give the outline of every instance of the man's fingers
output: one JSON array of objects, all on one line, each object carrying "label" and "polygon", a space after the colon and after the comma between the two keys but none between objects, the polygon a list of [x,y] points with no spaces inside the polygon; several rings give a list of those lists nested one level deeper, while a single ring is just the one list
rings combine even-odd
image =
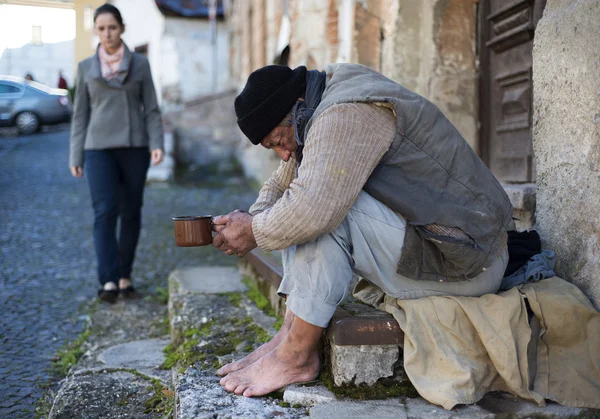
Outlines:
[{"label": "man's fingers", "polygon": [[237,253],[238,252],[234,249],[229,249],[224,252],[228,255],[233,255]]},{"label": "man's fingers", "polygon": [[[226,225],[229,220],[229,215],[221,215],[213,218],[213,225],[215,225],[215,229],[216,227],[216,225]],[[217,231],[216,229],[214,230]]]},{"label": "man's fingers", "polygon": [[217,224],[213,224],[213,231],[217,232],[217,233],[222,231],[222,230],[227,226],[223,224],[215,225]]},{"label": "man's fingers", "polygon": [[218,248],[220,248],[224,243],[224,239],[222,235],[221,234],[217,234],[217,235],[213,237],[213,247]]}]

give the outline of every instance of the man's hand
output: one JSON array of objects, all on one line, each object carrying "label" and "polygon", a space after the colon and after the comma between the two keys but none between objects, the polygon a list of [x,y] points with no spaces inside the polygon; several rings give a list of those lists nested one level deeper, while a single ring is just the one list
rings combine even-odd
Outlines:
[{"label": "man's hand", "polygon": [[213,239],[213,246],[229,255],[237,254],[240,257],[242,257],[257,246],[252,229],[252,216],[242,211],[237,210],[226,215],[218,216],[213,219],[213,230],[219,233]]}]

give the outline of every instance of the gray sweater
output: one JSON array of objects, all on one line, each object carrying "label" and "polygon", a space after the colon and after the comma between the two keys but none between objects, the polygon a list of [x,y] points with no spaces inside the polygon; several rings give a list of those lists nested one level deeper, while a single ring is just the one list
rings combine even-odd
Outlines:
[{"label": "gray sweater", "polygon": [[70,146],[70,166],[83,166],[84,150],[92,150],[131,147],[149,147],[149,149],[163,149],[163,134],[160,110],[158,106],[149,64],[145,56],[132,52],[125,46],[124,57],[117,77],[109,81],[102,78],[99,59],[97,54],[80,62],[78,66]]}]

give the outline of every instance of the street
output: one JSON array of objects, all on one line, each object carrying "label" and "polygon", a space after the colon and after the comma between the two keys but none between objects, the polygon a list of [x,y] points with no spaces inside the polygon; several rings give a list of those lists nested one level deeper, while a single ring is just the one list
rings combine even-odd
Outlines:
[{"label": "street", "polygon": [[[55,381],[50,372],[51,359],[65,343],[77,337],[85,327],[85,312],[83,304],[94,299],[99,285],[96,278],[96,265],[92,234],[93,216],[86,180],[71,177],[68,169],[69,127],[63,126],[35,135],[20,137],[0,135],[0,343],[0,418],[34,417],[36,401],[45,391],[38,385]],[[235,178],[219,189],[204,182],[201,187],[156,184],[146,187],[142,230],[132,280],[142,294],[152,293],[158,286],[166,287],[168,274],[177,266],[209,264],[231,266],[236,263],[236,257],[228,257],[209,246],[204,248],[177,248],[174,243],[171,217],[175,215],[217,215],[238,208],[249,208],[256,194],[242,178]]]}]

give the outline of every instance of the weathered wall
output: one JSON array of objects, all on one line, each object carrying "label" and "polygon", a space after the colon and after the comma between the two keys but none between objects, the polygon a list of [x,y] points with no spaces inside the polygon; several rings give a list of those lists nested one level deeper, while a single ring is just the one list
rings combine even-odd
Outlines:
[{"label": "weathered wall", "polygon": [[538,25],[534,43],[533,59],[534,113],[533,141],[537,170],[537,228],[542,237],[544,247],[557,252],[557,272],[560,276],[573,281],[600,307],[600,78],[597,73],[600,66],[600,3],[596,0],[582,0],[575,2],[567,0],[548,0],[544,14]]},{"label": "weathered wall", "polygon": [[[475,61],[476,15],[473,0],[397,0],[385,2],[381,7],[382,33],[383,37],[382,46],[381,69],[383,74],[425,97],[436,104],[461,133],[473,148],[477,149],[477,71]],[[372,5],[370,10],[376,10]]]},{"label": "weathered wall", "polygon": [[[477,81],[474,50],[475,32],[475,12],[473,0],[287,0],[291,26],[289,67],[304,65],[311,69],[322,69],[331,62],[352,62],[366,65],[401,83],[432,101],[442,110],[474,148],[477,143],[476,87]],[[281,9],[276,10],[281,0],[251,0],[234,3],[230,16],[232,72],[241,90],[251,70],[273,62],[273,45],[279,30]],[[241,147],[246,148],[244,140]]]}]

